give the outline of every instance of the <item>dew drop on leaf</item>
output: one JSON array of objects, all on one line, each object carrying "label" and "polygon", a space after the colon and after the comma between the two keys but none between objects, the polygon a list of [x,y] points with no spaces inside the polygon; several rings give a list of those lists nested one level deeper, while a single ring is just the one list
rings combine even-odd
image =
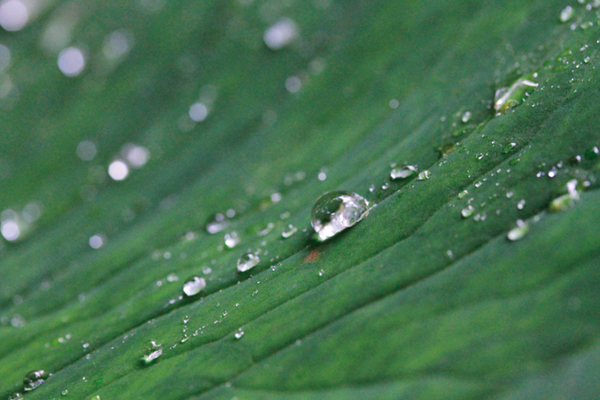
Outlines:
[{"label": "dew drop on leaf", "polygon": [[523,101],[523,99],[529,95],[529,91],[532,91],[539,85],[528,78],[530,77],[524,77],[519,79],[509,87],[500,88],[496,91],[494,101],[494,108],[497,116],[505,113],[509,109],[518,105]]},{"label": "dew drop on leaf", "polygon": [[343,191],[334,191],[322,195],[316,202],[313,208],[311,216],[311,224],[318,236],[319,240],[323,241],[354,225],[364,218],[368,213],[368,201],[356,193]]},{"label": "dew drop on leaf", "polygon": [[244,272],[249,270],[254,267],[260,262],[260,258],[256,255],[252,253],[248,252],[246,252],[241,255],[238,260],[237,264],[237,268],[239,272]]},{"label": "dew drop on leaf", "polygon": [[395,180],[398,179],[405,179],[413,175],[417,172],[417,168],[411,165],[407,165],[405,166],[392,169],[390,175],[391,179]]},{"label": "dew drop on leaf", "polygon": [[24,390],[27,391],[31,391],[37,388],[44,383],[44,381],[50,376],[47,372],[43,370],[33,370],[26,374],[23,380]]},{"label": "dew drop on leaf", "polygon": [[206,283],[205,279],[195,276],[185,282],[183,286],[183,291],[188,298],[197,294],[206,287]]},{"label": "dew drop on leaf", "polygon": [[518,219],[517,223],[517,227],[516,227],[512,229],[508,232],[507,237],[510,241],[517,241],[523,238],[529,231],[529,226],[523,221]]}]

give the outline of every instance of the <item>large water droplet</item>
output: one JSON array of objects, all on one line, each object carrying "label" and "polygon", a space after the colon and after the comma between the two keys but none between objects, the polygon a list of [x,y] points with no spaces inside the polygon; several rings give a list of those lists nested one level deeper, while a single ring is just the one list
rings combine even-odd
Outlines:
[{"label": "large water droplet", "polygon": [[318,199],[313,208],[311,216],[311,223],[320,240],[323,241],[354,225],[364,218],[368,213],[368,201],[356,193],[343,191],[333,191],[325,194]]},{"label": "large water droplet", "polygon": [[24,388],[25,391],[31,391],[37,388],[45,382],[49,375],[46,371],[42,370],[34,370],[26,374],[23,380]]},{"label": "large water droplet", "polygon": [[206,287],[206,283],[205,279],[195,276],[185,282],[183,286],[183,292],[189,297],[193,296],[197,294]]},{"label": "large water droplet", "polygon": [[238,235],[237,232],[233,231],[224,235],[224,241],[226,246],[231,249],[235,247],[239,244],[241,240]]},{"label": "large water droplet", "polygon": [[252,253],[248,252],[247,253],[243,253],[239,258],[237,264],[237,268],[239,272],[244,272],[249,270],[254,267],[260,262],[260,258],[256,255]]},{"label": "large water droplet", "polygon": [[[530,80],[530,76],[519,79],[509,87],[501,88],[496,91],[494,101],[494,108],[497,113],[495,115],[500,115],[504,113],[509,109],[518,105],[523,101],[523,99],[529,95],[528,91],[533,91],[538,85],[538,84]],[[532,78],[535,74],[531,76]]]}]

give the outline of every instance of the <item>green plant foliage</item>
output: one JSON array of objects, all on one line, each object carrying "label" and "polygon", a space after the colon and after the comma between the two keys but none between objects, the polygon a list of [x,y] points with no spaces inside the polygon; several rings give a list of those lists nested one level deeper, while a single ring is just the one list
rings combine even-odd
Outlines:
[{"label": "green plant foliage", "polygon": [[[5,239],[20,229],[17,240],[1,240],[0,256],[0,400],[20,393],[27,399],[295,400],[316,399],[590,399],[600,392],[599,296],[600,274],[599,111],[600,9],[595,1],[572,2],[573,13],[561,13],[569,3],[551,0],[371,1],[101,1],[44,2],[21,31],[0,33],[0,41],[11,53],[0,79],[2,133],[0,137],[0,209]],[[318,196],[332,190],[352,191],[367,199],[372,208],[361,222],[323,242],[317,241],[310,225],[310,212]],[[294,21],[298,36],[280,49],[270,49],[262,39],[266,29],[284,18]],[[125,157],[133,145],[150,160],[119,182],[107,175],[109,164]],[[69,78],[56,66],[60,50],[75,45],[86,58],[85,70]],[[39,387],[24,393],[23,379],[32,369],[51,374]],[[261,260],[250,271],[237,272],[237,258],[249,251]],[[413,166],[417,171],[403,178],[390,178],[392,166]],[[184,296],[183,283],[195,276],[199,294]],[[217,212],[223,215],[218,232],[210,234],[205,227]],[[0,50],[0,67],[8,60]],[[502,107],[493,104],[502,95]]]}]

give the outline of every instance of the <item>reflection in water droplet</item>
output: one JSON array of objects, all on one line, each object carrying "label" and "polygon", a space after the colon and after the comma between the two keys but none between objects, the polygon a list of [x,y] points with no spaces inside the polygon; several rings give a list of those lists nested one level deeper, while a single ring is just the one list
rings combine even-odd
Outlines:
[{"label": "reflection in water droplet", "polygon": [[526,96],[529,96],[528,91],[532,91],[539,85],[532,81],[527,77],[524,77],[517,80],[514,84],[507,88],[501,88],[496,91],[494,101],[494,107],[497,116],[506,112],[507,110],[520,104]]},{"label": "reflection in water droplet", "polygon": [[247,253],[243,253],[239,258],[237,264],[237,268],[239,272],[244,272],[249,270],[254,267],[260,262],[260,258],[256,255],[252,253],[248,252]]},{"label": "reflection in water droplet", "polygon": [[417,170],[417,168],[411,165],[406,165],[406,166],[395,168],[391,170],[390,175],[391,179],[405,179],[415,174]]},{"label": "reflection in water droplet", "polygon": [[206,287],[206,283],[205,279],[195,276],[185,282],[183,286],[183,291],[186,296],[190,297],[196,295],[202,291]]},{"label": "reflection in water droplet", "polygon": [[512,229],[508,232],[507,237],[510,241],[517,241],[523,238],[529,231],[529,226],[523,221],[518,219],[517,223],[517,227],[516,227]]},{"label": "reflection in water droplet", "polygon": [[318,199],[313,208],[311,216],[311,223],[320,240],[323,241],[354,225],[367,216],[369,204],[366,199],[356,193],[343,191],[333,191],[325,194]]},{"label": "reflection in water droplet", "polygon": [[47,372],[43,370],[34,370],[26,374],[23,380],[24,390],[27,391],[31,391],[37,388],[44,383],[44,381],[50,376]]},{"label": "reflection in water droplet", "polygon": [[266,45],[272,50],[279,50],[289,45],[298,35],[298,29],[296,23],[292,20],[288,18],[283,18],[276,23],[268,28],[263,35],[263,39]]}]

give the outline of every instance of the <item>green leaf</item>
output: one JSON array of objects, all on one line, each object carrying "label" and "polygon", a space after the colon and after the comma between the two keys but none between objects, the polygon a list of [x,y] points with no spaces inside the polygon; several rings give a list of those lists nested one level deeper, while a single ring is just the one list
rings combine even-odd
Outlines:
[{"label": "green leaf", "polygon": [[[597,396],[600,373],[598,292],[600,251],[598,91],[598,9],[595,2],[573,4],[574,16],[562,24],[563,2],[551,1],[275,2],[243,1],[48,3],[31,14],[29,25],[17,32],[2,32],[0,40],[10,52],[10,64],[1,74],[2,135],[0,149],[1,206],[5,239],[0,254],[0,399],[23,391],[23,377],[33,369],[52,373],[40,387],[24,395],[29,399],[485,399],[588,399]],[[356,191],[373,205],[365,219],[323,243],[314,240],[310,212],[319,195],[332,190]],[[110,163],[126,156],[128,142],[149,153],[149,162],[119,182],[106,175]],[[294,21],[299,36],[282,49],[269,49],[262,40],[266,29],[286,17]],[[66,77],[56,65],[59,50],[74,44],[86,55],[86,67],[78,76]],[[205,278],[206,286],[197,296],[185,297],[182,284],[192,277]],[[261,261],[247,272],[237,272],[237,258],[249,250]],[[419,172],[402,179],[390,179],[391,164],[414,166]],[[223,230],[210,235],[204,227],[216,213],[227,214]]]}]

